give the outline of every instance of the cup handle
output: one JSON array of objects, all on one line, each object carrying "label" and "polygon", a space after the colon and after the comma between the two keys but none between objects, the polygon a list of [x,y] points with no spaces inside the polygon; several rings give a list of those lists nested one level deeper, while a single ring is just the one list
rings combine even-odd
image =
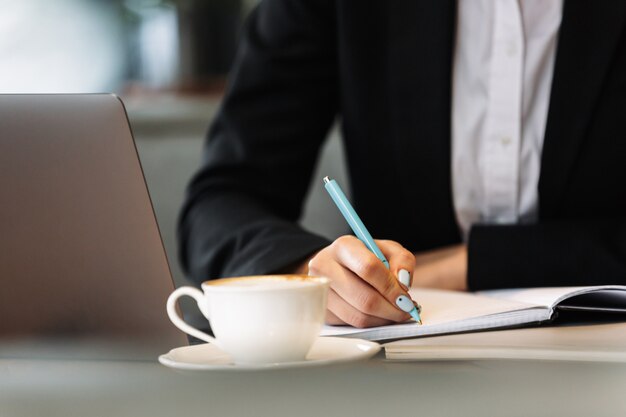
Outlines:
[{"label": "cup handle", "polygon": [[178,314],[176,307],[177,300],[182,296],[189,296],[195,300],[199,308],[206,318],[209,319],[208,311],[205,304],[206,300],[203,293],[196,288],[185,286],[177,289],[168,297],[167,304],[167,312],[170,319],[175,326],[184,332],[199,339],[220,346],[216,339],[184,322]]}]

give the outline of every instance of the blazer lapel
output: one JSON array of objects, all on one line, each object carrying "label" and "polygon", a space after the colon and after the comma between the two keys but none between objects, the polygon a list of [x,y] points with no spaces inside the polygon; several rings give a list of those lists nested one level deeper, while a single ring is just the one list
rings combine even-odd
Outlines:
[{"label": "blazer lapel", "polygon": [[539,185],[539,201],[540,217],[549,218],[556,214],[571,171],[575,162],[595,105],[621,33],[626,13],[626,1],[614,1],[565,0],[556,56],[550,102],[543,147]]}]

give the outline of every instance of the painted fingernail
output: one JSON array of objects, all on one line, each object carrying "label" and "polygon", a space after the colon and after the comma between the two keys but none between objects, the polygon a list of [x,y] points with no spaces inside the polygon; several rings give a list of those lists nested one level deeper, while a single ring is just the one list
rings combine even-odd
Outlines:
[{"label": "painted fingernail", "polygon": [[410,273],[406,270],[405,269],[401,269],[398,273],[398,279],[401,284],[408,288],[410,287]]},{"label": "painted fingernail", "polygon": [[422,324],[420,313],[421,307],[415,305],[413,300],[408,297],[404,295],[400,295],[396,300],[396,305],[402,310],[410,314],[411,316],[417,323]]},{"label": "painted fingernail", "polygon": [[408,297],[404,295],[401,295],[397,297],[396,301],[396,305],[403,311],[410,313],[415,307],[412,300]]}]

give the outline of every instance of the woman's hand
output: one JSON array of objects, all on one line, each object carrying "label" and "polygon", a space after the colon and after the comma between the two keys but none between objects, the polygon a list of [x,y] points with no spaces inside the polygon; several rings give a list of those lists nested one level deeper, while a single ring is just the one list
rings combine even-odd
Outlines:
[{"label": "woman's hand", "polygon": [[416,258],[416,266],[414,270],[412,286],[417,287],[426,287],[462,291],[467,290],[467,246],[463,244],[441,248],[434,250],[415,254]]},{"label": "woman's hand", "polygon": [[[375,240],[389,262],[390,270],[359,240],[353,236],[346,235],[339,238],[316,254],[308,263],[308,274],[329,277],[331,281],[326,318],[328,324],[347,324],[357,327],[377,326],[406,321],[411,318],[407,312],[401,310],[396,304],[397,297],[404,296],[410,298],[407,291],[410,284],[410,273],[415,267],[415,256],[398,243],[387,240]],[[403,286],[398,279],[399,273],[404,282]]]}]

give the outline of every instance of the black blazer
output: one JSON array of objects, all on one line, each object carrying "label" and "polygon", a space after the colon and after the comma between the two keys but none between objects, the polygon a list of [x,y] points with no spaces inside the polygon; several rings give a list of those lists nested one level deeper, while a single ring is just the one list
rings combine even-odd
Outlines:
[{"label": "black blazer", "polygon": [[[300,229],[296,224],[319,148],[331,123],[339,114],[353,188],[353,203],[375,238],[393,239],[415,252],[461,242],[453,207],[450,170],[451,82],[456,6],[453,0],[264,0],[249,18],[223,105],[210,131],[202,166],[190,184],[179,224],[180,259],[189,276],[198,282],[215,277],[277,272],[329,243],[325,239]],[[626,1],[565,0],[556,58],[539,181],[539,220],[533,225],[477,225],[472,228],[468,244],[469,256],[468,277],[470,289],[507,287],[626,283]]]}]

